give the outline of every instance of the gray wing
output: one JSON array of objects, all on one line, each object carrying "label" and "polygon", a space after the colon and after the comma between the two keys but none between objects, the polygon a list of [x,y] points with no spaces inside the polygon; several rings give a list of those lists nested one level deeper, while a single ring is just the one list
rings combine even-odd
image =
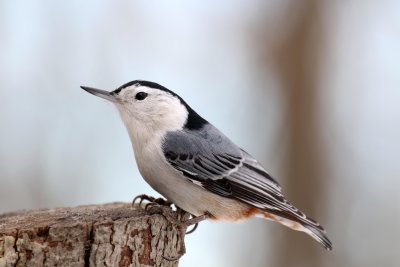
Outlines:
[{"label": "gray wing", "polygon": [[233,198],[276,215],[322,229],[317,222],[307,217],[295,207],[288,202],[281,193],[281,187],[264,169],[255,159],[243,150],[238,147],[212,125],[210,123],[200,130],[196,131],[187,131],[171,132],[166,135],[163,144],[163,152],[169,163],[176,169],[182,172],[185,177],[194,183],[214,193],[224,197]]}]

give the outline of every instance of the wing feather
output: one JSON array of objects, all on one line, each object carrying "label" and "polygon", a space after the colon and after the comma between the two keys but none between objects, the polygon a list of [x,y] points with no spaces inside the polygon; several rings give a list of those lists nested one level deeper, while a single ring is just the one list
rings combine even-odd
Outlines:
[{"label": "wing feather", "polygon": [[164,154],[168,162],[188,179],[209,191],[224,197],[233,198],[276,215],[308,225],[315,227],[324,232],[322,227],[316,222],[306,216],[284,198],[279,185],[252,156],[238,147],[214,127],[209,124],[201,130],[197,131],[185,132],[186,131],[168,133],[163,144],[163,148]]}]

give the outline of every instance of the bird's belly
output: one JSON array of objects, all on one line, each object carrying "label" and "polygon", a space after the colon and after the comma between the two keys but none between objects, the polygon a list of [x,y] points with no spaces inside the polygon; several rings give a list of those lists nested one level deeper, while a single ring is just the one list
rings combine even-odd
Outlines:
[{"label": "bird's belly", "polygon": [[143,177],[150,186],[159,193],[182,209],[196,216],[199,216],[207,213],[211,214],[213,219],[227,221],[239,221],[250,217],[254,215],[254,209],[248,205],[239,201],[230,198],[222,197],[207,190],[193,183],[172,167],[167,163],[161,160],[156,163],[153,157],[152,166],[149,166],[148,161],[142,162],[138,162],[139,169]]}]

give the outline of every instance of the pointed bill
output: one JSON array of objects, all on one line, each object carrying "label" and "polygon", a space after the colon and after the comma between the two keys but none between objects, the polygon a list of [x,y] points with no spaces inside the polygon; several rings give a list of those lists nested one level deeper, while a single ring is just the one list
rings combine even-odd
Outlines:
[{"label": "pointed bill", "polygon": [[111,94],[111,93],[107,91],[94,88],[83,86],[81,86],[81,88],[89,93],[90,93],[94,95],[105,99],[112,102],[116,102],[117,101],[115,96]]}]

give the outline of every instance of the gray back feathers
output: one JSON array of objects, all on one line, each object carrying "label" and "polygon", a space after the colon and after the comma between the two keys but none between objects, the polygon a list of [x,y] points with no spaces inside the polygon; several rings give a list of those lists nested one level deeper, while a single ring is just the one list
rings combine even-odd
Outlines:
[{"label": "gray back feathers", "polygon": [[[313,229],[314,234],[318,232],[322,238],[324,229],[315,221],[309,218],[286,200],[281,192],[281,187],[264,169],[252,156],[237,146],[211,124],[207,123],[201,130],[191,131],[184,130],[175,132],[169,132],[163,141],[163,152],[168,162],[176,169],[181,172],[185,178],[209,191],[224,197],[232,198],[273,214],[299,223]],[[328,249],[330,246],[329,242],[322,242]]]}]

